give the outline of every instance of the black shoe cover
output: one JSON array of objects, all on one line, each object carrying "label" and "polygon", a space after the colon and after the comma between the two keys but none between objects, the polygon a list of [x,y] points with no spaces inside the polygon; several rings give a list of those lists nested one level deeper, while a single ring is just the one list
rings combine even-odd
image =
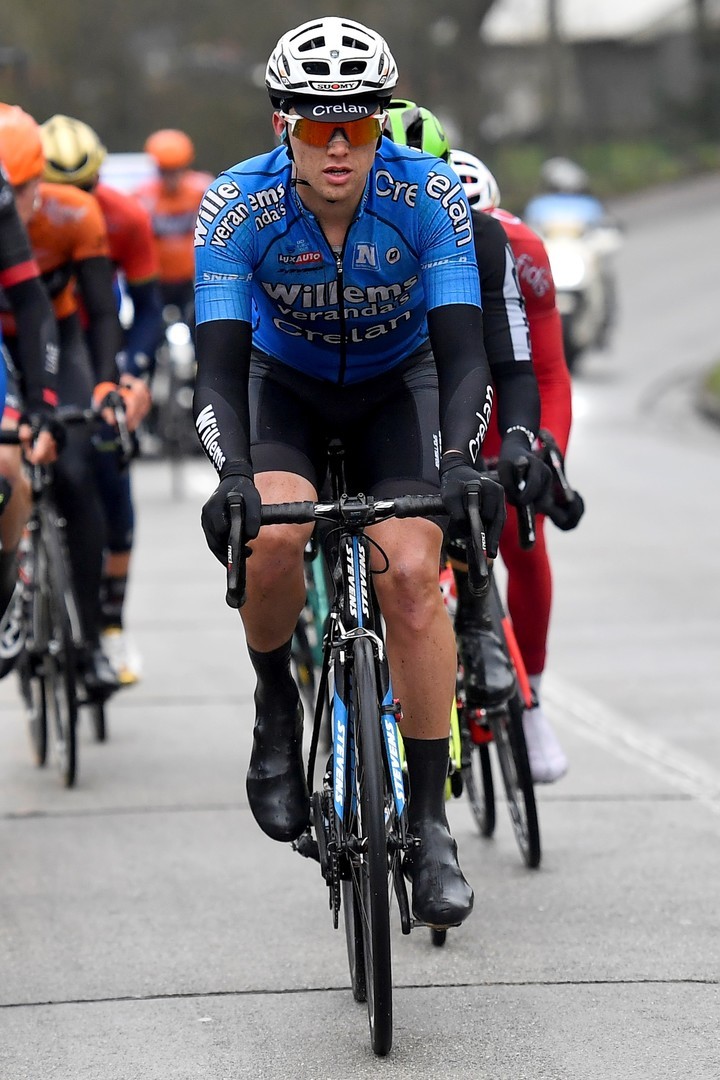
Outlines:
[{"label": "black shoe cover", "polygon": [[496,633],[490,629],[473,629],[464,630],[459,636],[459,649],[463,665],[465,694],[468,705],[477,708],[489,708],[501,706],[510,698],[514,689],[514,674],[508,658]]},{"label": "black shoe cover", "polygon": [[419,846],[412,849],[405,857],[404,872],[412,883],[412,911],[414,918],[436,929],[443,929],[459,925],[469,916],[473,907],[474,895],[459,866],[457,856],[457,846],[447,826],[439,821],[426,820],[415,824],[412,834],[421,841]]},{"label": "black shoe cover", "polygon": [[302,757],[302,738],[303,710],[299,698],[293,711],[283,714],[269,710],[267,698],[263,703],[261,712],[256,694],[257,713],[253,745],[246,783],[246,789],[251,811],[261,829],[273,839],[282,842],[290,842],[298,838],[308,826],[310,814],[310,800]]}]

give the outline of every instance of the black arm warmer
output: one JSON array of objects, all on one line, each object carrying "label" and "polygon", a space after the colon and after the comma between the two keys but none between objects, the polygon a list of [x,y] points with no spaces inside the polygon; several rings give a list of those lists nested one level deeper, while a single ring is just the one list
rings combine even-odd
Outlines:
[{"label": "black arm warmer", "polygon": [[119,375],[116,358],[122,347],[122,329],[119,321],[113,283],[113,269],[110,260],[102,255],[77,262],[75,267],[80,291],[88,319],[86,335],[96,382],[108,381],[117,382]]},{"label": "black arm warmer", "polygon": [[23,396],[26,412],[33,413],[54,404],[56,397],[56,381],[58,361],[58,339],[57,328],[51,304],[45,289],[39,278],[33,278],[6,288],[5,291],[14,313],[17,330],[15,354],[23,381]]},{"label": "black arm warmer", "polygon": [[193,413],[199,438],[208,457],[220,475],[227,475],[240,463],[250,463],[250,431],[248,386],[252,333],[250,323],[236,320],[218,320],[199,324],[196,329],[197,374],[193,402]]},{"label": "black arm warmer", "polygon": [[471,305],[455,304],[436,308],[428,312],[429,335],[438,373],[440,420],[443,454],[456,451],[469,464],[474,464],[478,457],[492,409],[493,395],[489,369],[483,343],[483,319],[481,310]]},{"label": "black arm warmer", "polygon": [[501,366],[499,370],[493,372],[496,394],[497,421],[500,437],[504,437],[510,427],[518,427],[528,429],[533,435],[537,434],[540,424],[540,397],[536,377],[531,363],[515,363]]},{"label": "black arm warmer", "polygon": [[[127,290],[133,304],[134,312],[133,323],[126,333],[125,344],[128,360],[127,371],[133,375],[151,375],[155,366],[155,351],[162,338],[164,329],[160,288],[156,279],[138,284],[127,282]],[[147,366],[140,370],[136,359],[138,353],[147,357]]]}]

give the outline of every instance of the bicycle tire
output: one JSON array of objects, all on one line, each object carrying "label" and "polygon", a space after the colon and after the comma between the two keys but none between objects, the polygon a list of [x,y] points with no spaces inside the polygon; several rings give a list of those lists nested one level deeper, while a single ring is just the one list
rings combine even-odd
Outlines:
[{"label": "bicycle tire", "polygon": [[61,539],[51,526],[45,538],[47,549],[47,571],[49,623],[48,646],[42,661],[48,717],[48,727],[53,747],[55,762],[64,787],[74,786],[77,770],[77,730],[78,708],[76,677],[76,652],[71,619],[65,602],[71,587]]},{"label": "bicycle tire", "polygon": [[523,727],[524,704],[519,693],[515,693],[503,709],[488,715],[507,798],[514,834],[523,859],[529,868],[536,869],[541,862],[541,846],[537,810]]},{"label": "bicycle tire", "polygon": [[486,838],[491,838],[494,834],[496,823],[495,793],[489,745],[474,745],[468,734],[467,739],[467,748],[463,762],[463,778],[473,816],[481,835]]},{"label": "bicycle tire", "polygon": [[107,741],[108,736],[107,723],[105,711],[105,704],[101,701],[90,702],[90,718],[96,742],[103,743]]},{"label": "bicycle tire", "polygon": [[372,644],[366,639],[359,638],[354,644],[351,696],[355,734],[357,814],[354,821],[358,852],[351,860],[352,894],[363,942],[366,997],[372,1049],[377,1056],[386,1056],[392,1044],[392,974],[390,908],[390,886],[392,871],[388,857],[386,814],[388,789],[382,751],[379,702]]},{"label": "bicycle tire", "polygon": [[359,1003],[367,1002],[367,992],[364,953],[364,941],[359,904],[355,904],[353,883],[345,879],[341,884],[342,902],[351,985],[354,1000]]},{"label": "bicycle tire", "polygon": [[16,669],[20,684],[21,696],[25,707],[28,729],[34,764],[38,767],[44,767],[47,762],[48,741],[47,724],[47,709],[44,683],[34,666],[34,658],[26,651],[19,657]]}]

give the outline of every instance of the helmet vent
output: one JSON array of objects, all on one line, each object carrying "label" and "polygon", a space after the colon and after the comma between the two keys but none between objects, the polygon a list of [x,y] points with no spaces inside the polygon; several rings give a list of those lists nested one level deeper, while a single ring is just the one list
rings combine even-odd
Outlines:
[{"label": "helmet vent", "polygon": [[352,60],[341,63],[340,68],[341,74],[345,76],[360,74],[364,73],[367,68],[367,63],[363,60]]},{"label": "helmet vent", "polygon": [[297,49],[298,52],[305,52],[321,48],[326,44],[324,35],[319,37],[310,39],[308,41],[298,44]]},{"label": "helmet vent", "polygon": [[369,51],[369,47],[368,43],[359,39],[343,35],[342,44],[344,47],[367,52]]},{"label": "helmet vent", "polygon": [[302,64],[304,72],[309,75],[330,75],[330,68],[329,64],[323,61],[307,61]]}]

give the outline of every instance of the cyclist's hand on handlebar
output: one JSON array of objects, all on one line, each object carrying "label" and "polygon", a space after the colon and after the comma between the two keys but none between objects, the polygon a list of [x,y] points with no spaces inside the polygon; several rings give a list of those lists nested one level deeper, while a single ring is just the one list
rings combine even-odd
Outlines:
[{"label": "cyclist's hand on handlebar", "polygon": [[551,491],[537,508],[541,512],[547,515],[557,527],[564,531],[570,531],[577,526],[585,511],[584,501],[577,491],[573,491],[571,498],[557,501],[555,497],[555,493]]},{"label": "cyclist's hand on handlebar", "polygon": [[107,402],[109,396],[119,394],[119,388],[117,384],[109,381],[103,381],[95,386],[92,395],[92,405],[95,410],[101,410],[101,414],[103,421],[113,428],[115,426],[116,420],[113,406]]},{"label": "cyclist's hand on handlebar", "polygon": [[20,417],[18,431],[25,459],[31,464],[38,465],[48,465],[55,462],[65,443],[65,428],[52,412],[46,412]]},{"label": "cyclist's hand on handlebar", "polygon": [[149,412],[152,404],[152,399],[150,391],[144,380],[136,376],[126,373],[121,376],[119,388],[125,408],[127,426],[129,431],[134,432]]},{"label": "cyclist's hand on handlebar", "polygon": [[[227,565],[227,550],[230,525],[230,517],[227,505],[227,497],[232,491],[242,495],[244,507],[244,540],[250,540],[256,537],[260,528],[261,499],[251,476],[232,474],[222,478],[215,491],[204,505],[201,514],[201,522],[206,541],[210,549],[223,565]],[[250,552],[246,547],[245,554],[249,556]]]},{"label": "cyclist's hand on handlebar", "polygon": [[509,502],[516,506],[525,506],[537,503],[541,500],[549,488],[552,478],[551,471],[542,459],[531,452],[524,437],[521,442],[514,440],[511,435],[503,440],[498,458],[497,471]]},{"label": "cyclist's hand on handlebar", "polygon": [[467,490],[469,485],[480,485],[480,515],[485,529],[488,558],[496,558],[500,536],[506,517],[504,493],[502,486],[458,458],[444,459],[441,465],[441,493],[444,505],[454,523],[465,521],[467,516]]}]

